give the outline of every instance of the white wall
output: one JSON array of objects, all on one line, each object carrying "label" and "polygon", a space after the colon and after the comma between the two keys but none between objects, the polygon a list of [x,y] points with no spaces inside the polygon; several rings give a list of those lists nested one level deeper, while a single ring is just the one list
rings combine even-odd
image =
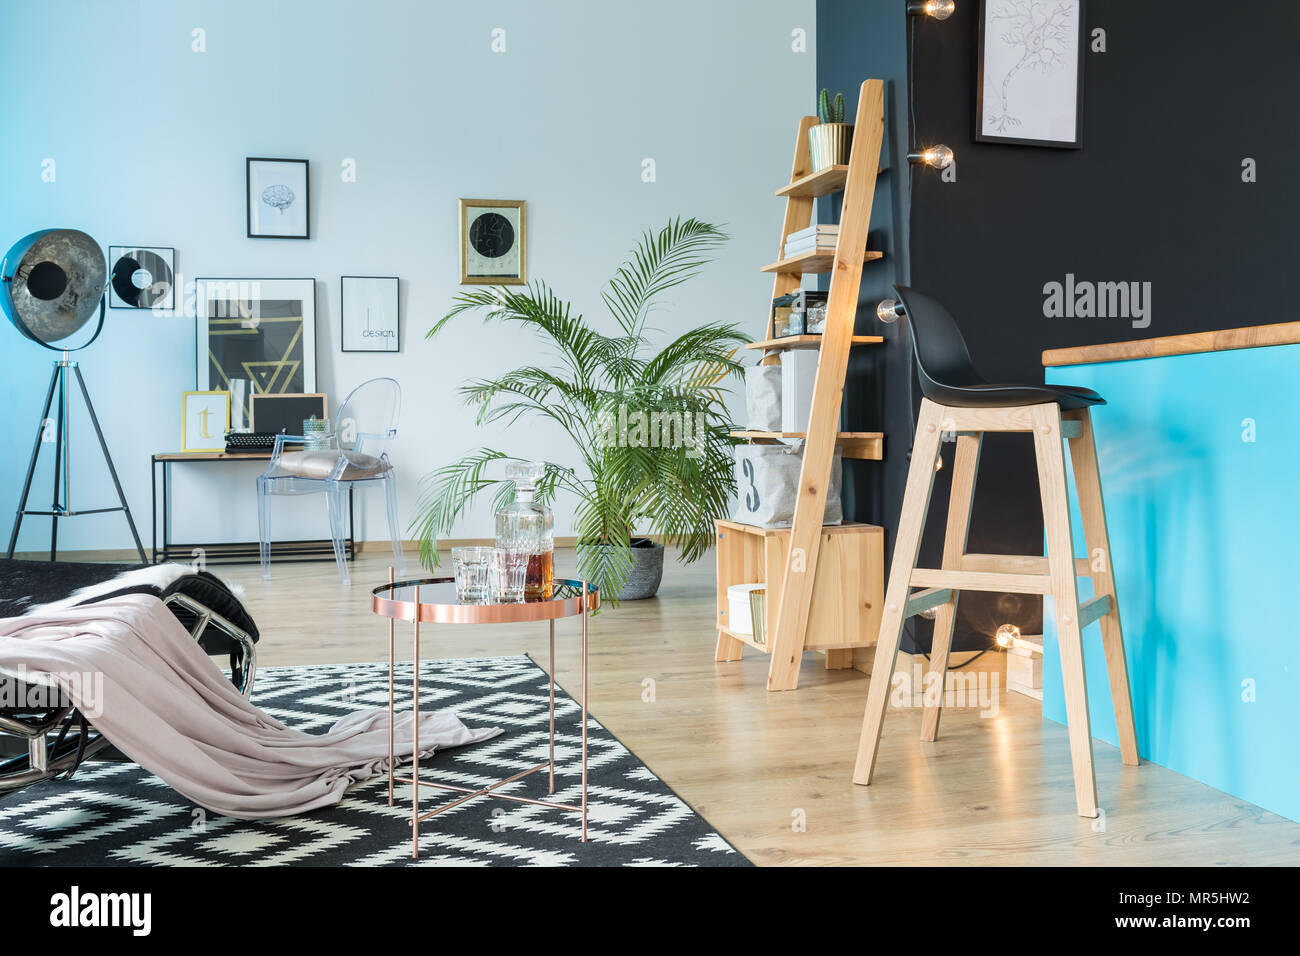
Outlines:
[{"label": "white wall", "polygon": [[[317,277],[317,384],[336,404],[355,384],[377,375],[393,375],[405,389],[402,427],[396,448],[403,523],[413,516],[419,476],[471,448],[485,444],[522,455],[573,460],[554,433],[538,426],[478,430],[455,396],[463,381],[542,359],[533,340],[468,317],[430,342],[423,335],[457,291],[457,198],[526,198],[530,277],[543,278],[590,316],[601,315],[599,289],[642,230],[683,214],[723,222],[734,237],[713,267],[657,318],[666,334],[718,317],[761,330],[772,282],[756,269],[775,256],[782,205],[771,192],[787,178],[796,119],[813,107],[815,0],[659,0],[655,3],[509,0],[494,3],[318,0],[46,0],[7,4],[0,39],[0,87],[7,91],[0,168],[0,247],[47,226],[82,228],[104,245],[176,246],[178,270],[185,276]],[[179,448],[179,393],[195,387],[194,319],[114,310],[103,337],[79,357],[146,545],[149,537],[150,453]],[[7,537],[53,356],[4,327],[0,336],[0,530]],[[173,522],[179,540],[256,538],[252,465],[179,466]],[[244,160],[249,155],[311,160],[311,241],[245,239]],[[341,274],[400,275],[404,349],[397,355],[340,353],[338,303]],[[88,424],[74,419],[74,504],[89,508],[110,503]],[[65,521],[59,538],[66,549],[123,548],[131,542],[120,514]],[[293,528],[280,521],[278,533],[325,536],[324,500],[313,502]],[[359,537],[384,538],[383,504],[377,494],[362,510]],[[40,550],[48,541],[48,521],[25,524],[19,550]],[[487,501],[454,534],[491,535]],[[36,507],[49,502],[49,461],[38,475]],[[571,533],[569,501],[557,504],[557,534]],[[807,30],[807,53],[791,51],[794,29]],[[492,30],[506,30],[506,53],[491,52]],[[356,160],[357,182],[340,181],[343,160]],[[657,181],[641,181],[645,157],[656,160]],[[206,30],[206,53],[191,50],[195,28]],[[46,158],[55,160],[55,182],[40,178]]]}]

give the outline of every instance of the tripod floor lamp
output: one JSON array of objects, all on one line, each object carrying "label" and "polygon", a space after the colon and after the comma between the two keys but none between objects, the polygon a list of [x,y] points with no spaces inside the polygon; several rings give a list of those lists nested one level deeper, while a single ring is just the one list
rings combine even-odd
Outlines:
[{"label": "tripod floor lamp", "polygon": [[[120,511],[124,513],[142,564],[148,562],[87,388],[77,362],[70,360],[70,353],[84,349],[96,339],[104,325],[107,270],[102,248],[85,232],[68,229],[52,229],[35,232],[16,242],[0,264],[0,308],[19,332],[33,342],[61,354],[53,368],[7,550],[7,559],[13,556],[24,516],[51,518],[50,561],[57,559],[58,521],[76,516]],[[116,506],[77,510],[71,502],[70,417],[73,382],[83,400],[120,503]],[[54,461],[53,495],[50,510],[29,510],[28,503],[41,450],[45,445],[53,445]],[[98,309],[98,321],[91,336],[78,346],[59,345],[88,323]],[[57,413],[50,416],[57,397]]]}]

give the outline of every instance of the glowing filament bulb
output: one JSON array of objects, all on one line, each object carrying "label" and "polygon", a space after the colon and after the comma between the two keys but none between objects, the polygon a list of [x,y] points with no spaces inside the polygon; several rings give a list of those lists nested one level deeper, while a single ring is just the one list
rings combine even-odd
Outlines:
[{"label": "glowing filament bulb", "polygon": [[953,151],[945,145],[938,144],[917,152],[910,152],[907,158],[912,163],[925,165],[942,170],[950,165],[954,159]]},{"label": "glowing filament bulb", "polygon": [[997,630],[995,637],[996,642],[1000,647],[1007,648],[1011,647],[1020,638],[1021,634],[1019,627],[1012,624],[1003,624]]}]

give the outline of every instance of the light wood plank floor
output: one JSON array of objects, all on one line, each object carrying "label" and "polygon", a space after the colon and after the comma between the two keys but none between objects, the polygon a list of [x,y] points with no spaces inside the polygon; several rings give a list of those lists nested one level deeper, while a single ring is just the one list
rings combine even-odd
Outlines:
[{"label": "light wood plank floor", "polygon": [[[919,742],[920,709],[890,707],[876,780],[868,789],[850,782],[869,678],[856,670],[826,671],[821,654],[806,654],[798,691],[774,694],[765,691],[767,658],[749,650],[743,662],[715,663],[713,562],[708,558],[688,568],[669,560],[659,597],[598,614],[591,622],[591,707],[593,715],[751,860],[761,865],[1009,864],[1146,866],[1300,864],[1300,825],[1158,766],[1122,767],[1117,749],[1097,741],[1094,752],[1105,825],[1076,817],[1066,729],[1040,720],[1038,702],[1004,691],[996,717],[982,719],[974,708],[945,711],[938,742]],[[261,580],[255,565],[215,569],[247,588],[247,600],[261,630],[260,666],[386,660],[386,625],[369,611],[369,589],[386,580],[388,557],[368,550],[354,564],[352,589],[341,588],[332,563],[276,564],[270,584]],[[467,657],[526,653],[546,664],[546,626],[446,627],[422,629],[422,656]],[[568,620],[558,627],[557,666],[561,685],[577,696],[577,624]],[[575,567],[572,552],[556,555],[560,574]],[[410,657],[409,631],[399,630],[399,656]],[[989,653],[982,663],[1001,668],[999,656]]]}]

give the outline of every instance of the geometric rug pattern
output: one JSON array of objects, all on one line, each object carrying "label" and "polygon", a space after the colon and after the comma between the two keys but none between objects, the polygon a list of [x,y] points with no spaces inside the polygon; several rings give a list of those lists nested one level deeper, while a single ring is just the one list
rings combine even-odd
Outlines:
[{"label": "geometric rug pattern", "polygon": [[[394,806],[388,806],[386,775],[353,786],[338,805],[294,817],[271,820],[243,820],[207,813],[132,762],[99,759],[84,763],[71,780],[51,780],[0,800],[0,866],[746,866],[750,863],[594,719],[589,718],[589,843],[580,843],[580,817],[574,813],[482,797],[470,801],[421,823],[419,860],[410,857],[410,785],[396,785]],[[471,788],[485,785],[547,760],[547,674],[526,656],[438,660],[421,662],[421,710],[451,710],[469,727],[500,726],[504,734],[481,743],[443,751],[421,762],[421,777]],[[252,702],[290,726],[319,734],[352,710],[387,706],[387,662],[258,669]],[[580,708],[556,685],[556,794],[548,798],[545,770],[501,788],[501,792],[568,803],[580,802]],[[398,707],[409,707],[410,661],[397,664]],[[421,812],[458,795],[429,787],[421,792]]]}]

